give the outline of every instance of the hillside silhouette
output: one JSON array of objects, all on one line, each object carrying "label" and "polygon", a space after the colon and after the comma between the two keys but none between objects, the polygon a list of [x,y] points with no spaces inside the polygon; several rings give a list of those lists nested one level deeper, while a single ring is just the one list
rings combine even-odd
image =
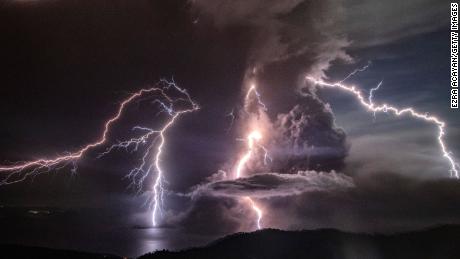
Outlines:
[{"label": "hillside silhouette", "polygon": [[[250,233],[236,233],[217,240],[203,247],[197,248],[192,248],[176,252],[163,250],[145,254],[140,259],[226,259],[288,259],[295,258],[348,259],[352,258],[379,259],[389,258],[394,259],[456,259],[460,258],[460,226],[450,225],[432,228],[425,230],[390,235],[374,234],[359,234],[342,232],[337,230],[329,229],[294,231],[285,231],[273,229],[266,229]],[[88,258],[101,259],[115,259],[122,258],[115,255],[91,253],[67,250],[63,250],[15,245],[0,245],[0,258],[38,258],[55,259],[59,258],[78,259]]]},{"label": "hillside silhouette", "polygon": [[373,258],[377,259],[384,258],[399,259],[421,258],[434,259],[449,258],[456,259],[460,258],[460,226],[443,226],[421,231],[389,235],[353,234],[330,229],[295,231],[286,231],[271,229],[267,229],[250,233],[237,233],[215,241],[205,247],[189,249],[177,252],[165,251],[158,251],[139,257],[143,259],[191,259],[195,258],[204,259],[212,258],[217,259],[253,259],[257,258],[270,259],[307,258],[335,259],[364,258],[368,259]]}]

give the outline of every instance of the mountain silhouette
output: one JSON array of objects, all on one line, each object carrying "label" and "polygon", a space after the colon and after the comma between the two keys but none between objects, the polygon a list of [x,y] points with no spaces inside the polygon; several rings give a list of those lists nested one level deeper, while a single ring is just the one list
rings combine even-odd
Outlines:
[{"label": "mountain silhouette", "polygon": [[237,233],[215,241],[203,248],[194,248],[176,252],[166,251],[158,251],[139,257],[143,259],[195,259],[206,259],[210,258],[217,259],[284,259],[297,258],[342,259],[356,258],[375,259],[387,258],[396,259],[423,259],[460,258],[460,226],[442,226],[421,231],[387,235],[377,234],[358,234],[342,232],[337,230],[329,229],[294,231],[285,231],[273,229],[267,229],[249,233]]},{"label": "mountain silhouette", "polygon": [[[381,234],[365,234],[349,233],[331,229],[292,231],[286,231],[274,229],[266,229],[248,233],[236,233],[214,241],[204,247],[187,249],[180,251],[169,251],[165,250],[152,252],[139,257],[139,259],[250,259],[288,259],[295,258],[334,259],[426,259],[460,259],[460,225],[446,225],[418,231],[385,235]],[[91,253],[67,250],[63,250],[15,245],[0,245],[0,258],[38,258],[55,259],[59,258],[78,259],[88,258],[101,259],[115,259],[122,258],[115,255]]]}]

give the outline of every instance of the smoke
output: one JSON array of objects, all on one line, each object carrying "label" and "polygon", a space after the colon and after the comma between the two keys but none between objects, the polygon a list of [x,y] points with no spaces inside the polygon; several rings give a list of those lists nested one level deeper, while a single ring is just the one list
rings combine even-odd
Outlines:
[{"label": "smoke", "polygon": [[422,180],[403,176],[386,171],[378,172],[374,172],[371,176],[354,177],[354,187],[339,190],[325,191],[315,191],[291,197],[287,200],[282,198],[273,199],[265,206],[271,213],[266,216],[266,224],[276,228],[289,229],[334,228],[356,232],[382,232],[387,233],[417,229],[438,224],[459,224],[460,210],[454,205],[459,202],[459,191],[460,183],[455,179]]},{"label": "smoke", "polygon": [[193,193],[193,196],[197,196],[206,195],[220,197],[241,197],[250,196],[256,198],[264,198],[283,197],[302,194],[311,191],[318,190],[323,191],[333,189],[349,188],[354,186],[353,181],[350,177],[333,171],[329,173],[310,171],[300,171],[296,174],[289,174],[267,173],[258,174],[245,178],[241,178],[234,180],[228,180],[212,182],[198,186]]},{"label": "smoke", "polygon": [[275,132],[271,146],[270,152],[273,158],[272,169],[284,172],[295,172],[299,170],[307,170],[311,169],[321,171],[341,170],[344,166],[344,160],[348,153],[349,146],[346,140],[346,136],[345,132],[334,124],[334,118],[329,105],[325,104],[318,99],[312,96],[307,96],[302,104],[295,105],[288,113],[278,115],[273,127]]},{"label": "smoke", "polygon": [[191,2],[197,15],[206,17],[212,20],[215,25],[220,28],[225,28],[237,26],[247,28],[252,32],[252,45],[248,59],[248,74],[254,73],[254,68],[258,70],[263,69],[265,65],[275,62],[285,61],[297,57],[304,59],[303,55],[307,54],[315,61],[301,66],[303,70],[315,76],[324,77],[324,71],[328,69],[331,62],[338,59],[350,62],[351,58],[343,49],[348,46],[350,42],[336,30],[337,25],[343,18],[342,1],[334,1],[330,0],[322,1],[290,0],[286,1],[268,0],[192,0]]},{"label": "smoke", "polygon": [[[272,158],[269,164],[264,159],[264,148],[257,147],[245,169],[245,177],[233,180],[229,177],[234,171],[234,163],[230,162],[224,169],[229,172],[221,171],[207,178],[205,182],[192,188],[190,193],[180,195],[190,198],[192,202],[188,210],[179,216],[169,218],[172,224],[179,224],[189,231],[205,233],[229,233],[237,231],[249,231],[254,229],[254,213],[241,197],[252,197],[262,209],[270,206],[272,200],[301,196],[313,192],[332,192],[352,188],[354,184],[351,178],[334,170],[342,170],[348,150],[344,131],[335,126],[331,108],[314,95],[302,93],[302,99],[298,99],[301,82],[298,78],[306,73],[319,78],[326,78],[326,72],[334,61],[350,62],[354,61],[344,50],[351,42],[335,28],[343,18],[342,2],[329,0],[322,1],[291,0],[287,1],[267,0],[192,0],[191,4],[195,15],[202,21],[210,21],[217,28],[222,30],[237,28],[239,32],[249,32],[251,42],[246,59],[247,66],[243,81],[243,87],[246,98],[243,109],[238,116],[239,124],[244,132],[237,134],[244,138],[247,130],[251,131],[255,129],[262,131],[263,138],[260,142]],[[258,89],[270,88],[271,96],[253,92],[248,100],[249,89],[254,86]],[[291,102],[293,95],[297,96],[295,102]]]},{"label": "smoke", "polygon": [[450,179],[424,180],[406,177],[389,172],[375,172],[368,176],[350,177],[340,173],[328,173],[308,171],[290,175],[271,173],[257,175],[233,181],[223,181],[209,182],[196,188],[193,194],[193,205],[179,217],[171,217],[171,224],[179,225],[189,232],[212,234],[226,234],[241,231],[251,231],[255,229],[254,220],[257,216],[241,198],[249,194],[254,195],[257,204],[265,211],[262,225],[268,227],[293,230],[301,229],[334,228],[356,232],[380,232],[387,233],[415,229],[432,225],[450,223],[459,224],[460,210],[455,206],[459,201],[459,181]]},{"label": "smoke", "polygon": [[253,175],[249,177],[232,180],[227,180],[226,172],[220,171],[215,174],[207,178],[207,182],[194,187],[190,193],[181,195],[191,198],[193,202],[188,210],[178,216],[170,215],[168,224],[182,226],[186,231],[205,234],[224,234],[242,231],[250,231],[255,229],[254,223],[255,213],[245,201],[242,197],[250,196],[257,200],[258,206],[265,207],[269,207],[273,199],[294,199],[297,197],[317,192],[333,192],[342,191],[354,187],[353,179],[343,174],[334,172],[299,171],[295,174],[263,173]]},{"label": "smoke", "polygon": [[[342,169],[348,150],[345,132],[335,126],[333,114],[329,106],[310,93],[302,92],[303,99],[293,98],[306,89],[299,77],[307,73],[318,78],[326,78],[326,72],[334,61],[353,62],[344,49],[350,45],[350,41],[341,33],[339,24],[345,19],[344,5],[343,1],[329,0],[321,1],[291,0],[285,1],[267,0],[191,0],[191,6],[197,17],[209,19],[216,27],[224,30],[230,28],[246,28],[252,36],[252,46],[248,53],[246,70],[242,89],[249,89],[254,83],[262,92],[263,100],[269,103],[269,112],[257,110],[255,116],[247,116],[248,109],[239,117],[244,119],[243,125],[244,131],[258,123],[257,128],[265,129],[264,139],[269,139],[270,143],[266,143],[274,160],[269,167],[258,164],[259,171],[270,171],[295,173],[300,170],[330,171]],[[269,87],[269,93],[262,90]],[[253,99],[253,104],[258,105],[257,101]],[[255,110],[251,105],[251,112]]]}]

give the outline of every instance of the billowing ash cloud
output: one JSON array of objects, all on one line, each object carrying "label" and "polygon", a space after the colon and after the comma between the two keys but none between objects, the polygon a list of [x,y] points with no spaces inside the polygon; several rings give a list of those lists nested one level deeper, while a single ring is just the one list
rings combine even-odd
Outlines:
[{"label": "billowing ash cloud", "polygon": [[230,233],[238,231],[250,231],[255,229],[255,219],[257,216],[243,197],[249,196],[256,200],[258,204],[261,208],[268,207],[273,199],[290,199],[316,192],[330,192],[343,191],[353,187],[354,183],[352,179],[346,175],[334,172],[329,172],[301,171],[296,174],[265,173],[253,175],[249,177],[232,180],[227,180],[227,173],[221,171],[208,178],[206,183],[196,186],[191,193],[183,195],[190,197],[193,201],[190,208],[182,214],[174,216],[168,218],[168,224],[175,225],[180,225],[188,231],[197,233],[218,234]]},{"label": "billowing ash cloud", "polygon": [[[307,73],[316,77],[326,77],[325,72],[334,60],[349,62],[353,60],[343,49],[349,45],[348,39],[338,31],[336,26],[343,18],[342,2],[334,0],[318,0],[314,1],[300,0],[276,1],[278,0],[192,0],[191,3],[197,17],[203,20],[210,21],[216,26],[223,29],[232,28],[247,29],[252,37],[252,47],[248,52],[247,68],[244,86],[255,81],[262,93],[263,100],[270,104],[268,115],[271,124],[264,128],[270,129],[270,136],[263,137],[271,143],[266,143],[274,160],[268,167],[259,167],[258,172],[274,171],[284,173],[295,173],[300,170],[330,171],[343,169],[343,161],[348,151],[345,132],[335,126],[332,112],[328,106],[313,95],[304,94],[302,100],[298,98],[298,90],[302,82],[298,77]],[[247,120],[242,125],[247,128]],[[266,87],[270,91],[263,91]]]},{"label": "billowing ash cloud", "polygon": [[275,0],[193,0],[191,2],[196,11],[198,16],[210,17],[218,27],[227,27],[236,26],[248,28],[253,36],[253,42],[248,61],[248,70],[252,70],[253,67],[260,68],[269,63],[286,60],[307,54],[314,59],[309,61],[304,57],[307,62],[300,67],[317,76],[324,76],[324,71],[328,68],[331,61],[339,59],[351,62],[351,58],[342,50],[350,43],[342,36],[337,33],[335,24],[341,20],[342,15],[341,2],[329,0],[319,0],[315,1],[297,0],[280,1]]},{"label": "billowing ash cloud", "polygon": [[[249,231],[255,229],[254,212],[241,197],[250,196],[262,209],[271,207],[271,201],[280,199],[284,200],[316,192],[327,193],[341,192],[354,186],[354,181],[349,177],[333,170],[343,169],[343,161],[348,152],[345,133],[334,125],[334,119],[331,109],[313,94],[304,93],[299,101],[299,76],[307,73],[313,76],[323,78],[332,61],[352,62],[352,58],[343,49],[349,45],[349,41],[337,31],[335,26],[342,18],[341,2],[330,0],[319,0],[315,1],[299,0],[278,1],[273,0],[194,0],[190,2],[198,18],[202,21],[210,21],[217,27],[222,29],[235,28],[249,32],[251,36],[251,47],[248,51],[246,72],[243,84],[244,88],[254,81],[262,92],[263,100],[269,104],[269,111],[258,111],[259,103],[255,101],[255,109],[246,110],[241,112],[242,129],[252,130],[252,122],[264,130],[265,145],[273,159],[271,163],[263,164],[263,154],[255,151],[251,160],[247,163],[245,173],[247,177],[233,180],[223,170],[211,176],[203,183],[193,188],[191,193],[184,195],[192,199],[191,207],[182,215],[170,218],[171,224],[179,224],[189,231],[205,233],[229,233],[237,231]],[[233,164],[227,170],[233,172]]]},{"label": "billowing ash cloud", "polygon": [[256,198],[262,198],[283,197],[302,194],[303,193],[317,190],[324,191],[334,189],[350,188],[354,186],[353,181],[350,177],[339,173],[333,172],[328,173],[311,171],[300,171],[296,174],[289,174],[267,173],[258,174],[245,178],[241,178],[234,180],[227,180],[212,182],[199,186],[193,193],[194,196],[201,195],[207,195],[221,197],[241,197],[250,196]]},{"label": "billowing ash cloud", "polygon": [[[257,216],[241,196],[248,195],[257,195],[257,198],[253,198],[264,212],[262,225],[268,227],[293,230],[319,228],[336,228],[349,231],[368,232],[389,232],[420,228],[435,224],[460,223],[460,209],[453,205],[460,202],[459,182],[453,179],[425,180],[410,178],[387,172],[352,179],[339,173],[329,173],[302,172],[297,175],[287,175],[267,174],[261,175],[235,181],[220,181],[201,186],[201,190],[194,193],[194,202],[189,210],[179,217],[172,218],[173,224],[181,226],[188,231],[196,233],[223,234],[239,231],[252,231],[256,229],[255,222]],[[295,194],[290,188],[298,190]],[[269,191],[268,186],[274,187]]]},{"label": "billowing ash cloud", "polygon": [[332,112],[329,106],[313,96],[307,96],[303,103],[296,105],[287,113],[278,115],[273,127],[276,133],[272,136],[273,140],[270,151],[271,154],[274,159],[272,164],[273,170],[284,172],[295,172],[299,170],[305,170],[312,169],[322,171],[338,170],[343,168],[345,158],[348,152],[348,145],[346,141],[346,134],[342,129],[335,126]]},{"label": "billowing ash cloud", "polygon": [[460,208],[454,205],[460,203],[460,182],[455,179],[423,180],[406,177],[389,172],[381,172],[366,176],[354,177],[355,187],[346,189],[326,192],[317,191],[307,193],[286,199],[281,198],[271,201],[266,208],[269,212],[265,218],[265,223],[272,227],[286,229],[320,228],[324,227],[342,229],[350,231],[367,232],[390,232],[421,228],[438,224],[460,224]]},{"label": "billowing ash cloud", "polygon": [[202,195],[195,198],[195,199],[190,208],[182,214],[176,215],[172,215],[166,219],[171,226],[181,226],[186,232],[204,234],[219,234],[219,235],[245,231],[249,231],[254,230],[255,225],[254,224],[255,213],[248,204],[243,202],[239,199],[233,198]]}]

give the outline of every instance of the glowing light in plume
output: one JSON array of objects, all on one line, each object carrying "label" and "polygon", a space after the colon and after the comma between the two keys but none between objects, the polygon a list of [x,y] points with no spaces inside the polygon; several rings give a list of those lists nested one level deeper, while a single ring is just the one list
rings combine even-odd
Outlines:
[{"label": "glowing light in plume", "polygon": [[262,102],[260,93],[257,91],[256,86],[254,83],[252,83],[246,94],[245,99],[245,111],[248,111],[250,103],[250,97],[252,93],[254,94],[260,107],[262,107],[263,111],[267,111],[268,110],[265,104]]},{"label": "glowing light in plume", "polygon": [[254,151],[254,145],[255,141],[259,141],[262,137],[262,136],[259,131],[253,131],[247,136],[248,149],[244,156],[240,159],[237,165],[236,172],[236,178],[240,178],[241,177],[241,173],[244,167],[248,161],[251,157]]},{"label": "glowing light in plume", "polygon": [[[248,149],[244,156],[240,159],[237,165],[235,176],[237,178],[241,177],[242,171],[254,152],[254,146],[255,142],[259,141],[262,137],[261,133],[258,131],[253,131],[248,135],[247,140]],[[261,229],[261,223],[262,216],[263,214],[261,209],[257,207],[255,203],[250,197],[246,196],[245,199],[247,199],[250,203],[252,208],[256,213],[258,218],[257,221],[257,225],[258,229]]]},{"label": "glowing light in plume", "polygon": [[[242,176],[242,172],[254,153],[256,143],[264,152],[264,163],[271,159],[268,153],[267,149],[258,143],[262,138],[261,132],[257,130],[252,130],[248,135],[246,139],[247,141],[247,150],[245,154],[241,157],[237,164],[235,174],[235,178],[238,178]],[[262,109],[263,111],[267,111],[266,105],[262,102],[260,93],[258,92],[254,83],[253,83],[248,90],[245,97],[244,107],[246,112],[249,113],[249,107],[251,100],[250,101],[251,94],[254,94],[258,104]],[[252,208],[255,212],[257,216],[257,228],[261,230],[261,221],[263,216],[263,212],[249,196],[244,197],[244,199],[248,200]]]}]

